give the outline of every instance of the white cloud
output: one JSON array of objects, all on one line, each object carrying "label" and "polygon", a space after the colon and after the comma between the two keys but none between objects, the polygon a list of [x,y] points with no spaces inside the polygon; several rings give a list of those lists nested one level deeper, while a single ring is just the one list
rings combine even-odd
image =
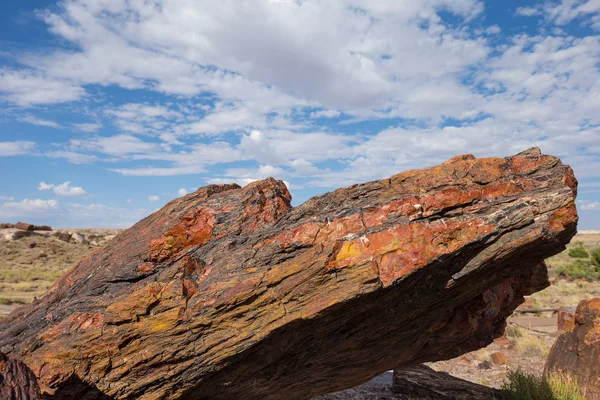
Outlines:
[{"label": "white cloud", "polygon": [[12,196],[0,196],[0,201],[14,201],[14,197]]},{"label": "white cloud", "polygon": [[53,158],[63,158],[74,164],[85,164],[90,163],[95,161],[99,158],[92,154],[87,154],[70,151],[58,150],[60,151],[51,151],[44,154],[48,157]]},{"label": "white cloud", "polygon": [[39,104],[55,104],[78,100],[84,96],[85,90],[81,87],[68,81],[68,79],[62,79],[58,80],[53,77],[45,75],[41,72],[23,71],[0,69],[0,98],[3,97],[7,100],[20,106],[27,107]]},{"label": "white cloud", "polygon": [[577,202],[581,205],[580,206],[581,210],[592,211],[600,211],[600,202],[596,201],[582,200]]},{"label": "white cloud", "polygon": [[333,110],[328,109],[324,110],[321,110],[313,112],[312,111],[309,117],[314,119],[319,118],[336,118],[340,116],[341,112],[337,110]]},{"label": "white cloud", "polygon": [[27,115],[22,117],[18,118],[19,121],[39,126],[48,127],[59,129],[63,128],[64,127],[56,122],[39,118],[29,115]]},{"label": "white cloud", "polygon": [[[43,15],[49,29],[71,49],[19,55],[23,70],[2,69],[4,83],[18,78],[46,89],[49,84],[79,89],[74,99],[87,95],[83,114],[98,124],[63,124],[88,133],[51,148],[44,155],[79,164],[104,161],[110,170],[125,176],[162,176],[200,174],[210,182],[238,180],[242,184],[274,174],[296,187],[310,185],[329,188],[387,176],[404,169],[434,164],[458,153],[472,152],[479,156],[502,156],[536,145],[572,164],[579,178],[596,179],[600,174],[600,70],[600,36],[575,37],[566,20],[595,28],[597,1],[577,0],[540,2],[538,7],[518,7],[514,13],[536,20],[518,20],[532,28],[518,32],[486,24],[480,0],[455,0],[359,2],[352,0],[270,2],[266,0],[205,2],[189,0],[143,2],[119,0],[103,1],[71,0]],[[22,106],[41,104],[39,98],[23,100],[29,92],[13,86],[2,92],[6,99]],[[104,97],[104,86],[129,90],[126,105]],[[52,94],[47,102],[67,101]],[[97,133],[102,125],[111,133]],[[467,23],[475,18],[477,29]]]},{"label": "white cloud", "polygon": [[[578,18],[588,16],[595,16],[597,17],[600,12],[600,2],[596,0],[563,0],[559,2],[551,2],[545,3],[543,9],[547,18],[559,25],[564,25]],[[594,25],[593,27],[597,29],[598,27]]]},{"label": "white cloud", "polygon": [[160,197],[156,195],[149,195],[148,198],[149,202],[155,202],[161,199],[160,198]]},{"label": "white cloud", "polygon": [[38,186],[38,190],[42,191],[49,190],[50,190],[56,186],[53,184],[47,184],[44,182],[40,182],[40,183]]},{"label": "white cloud", "polygon": [[179,188],[178,195],[180,196],[184,196],[188,194],[188,191],[186,189],[182,188],[180,190]]},{"label": "white cloud", "polygon": [[0,156],[12,156],[23,155],[32,153],[35,147],[35,143],[30,141],[15,141],[13,142],[0,142]]},{"label": "white cloud", "polygon": [[37,189],[41,191],[51,190],[57,195],[62,196],[73,197],[82,196],[88,193],[81,187],[76,186],[76,187],[71,186],[70,180],[58,185],[52,184],[47,184],[41,181]]},{"label": "white cloud", "polygon": [[101,124],[93,123],[75,123],[77,124],[72,124],[73,128],[78,131],[84,132],[91,133],[97,132],[102,126]]},{"label": "white cloud", "polygon": [[5,218],[12,218],[22,216],[29,216],[32,214],[40,214],[47,213],[57,208],[58,204],[57,200],[25,199],[19,202],[7,202],[0,205],[0,217]]},{"label": "white cloud", "polygon": [[516,10],[515,15],[529,17],[541,14],[541,10],[537,8],[533,7],[518,7]]}]

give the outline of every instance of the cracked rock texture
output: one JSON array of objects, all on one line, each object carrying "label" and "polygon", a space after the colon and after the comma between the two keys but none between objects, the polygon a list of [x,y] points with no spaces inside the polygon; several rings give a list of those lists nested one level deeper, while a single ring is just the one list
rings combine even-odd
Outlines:
[{"label": "cracked rock texture", "polygon": [[600,400],[600,298],[582,300],[578,305],[573,320],[565,326],[565,331],[557,340],[551,349],[545,368],[545,375],[557,374],[561,376],[566,376],[574,377],[584,392],[586,400]]},{"label": "cracked rock texture", "polygon": [[36,377],[33,373],[26,365],[19,361],[13,359],[0,352],[0,399],[5,400],[40,400],[40,392]]},{"label": "cracked rock texture", "polygon": [[576,180],[570,168],[533,148],[513,157],[476,159],[472,155],[458,156],[436,167],[399,173],[388,179],[356,185],[316,197],[293,209],[290,205],[291,196],[283,183],[270,178],[241,188],[236,185],[211,185],[174,201],[115,238],[106,248],[93,253],[58,281],[44,298],[13,313],[0,327],[0,350],[25,362],[38,377],[42,391],[57,398],[174,399],[278,399],[301,400],[359,385],[389,369],[453,357],[486,345],[503,332],[506,317],[522,302],[522,297],[548,286],[544,259],[563,250],[576,231]]},{"label": "cracked rock texture", "polygon": [[393,386],[392,391],[400,395],[400,398],[413,399],[444,400],[499,400],[502,398],[499,390],[470,382],[454,377],[444,372],[438,372],[425,365],[417,365],[408,368],[395,370],[393,377]]}]

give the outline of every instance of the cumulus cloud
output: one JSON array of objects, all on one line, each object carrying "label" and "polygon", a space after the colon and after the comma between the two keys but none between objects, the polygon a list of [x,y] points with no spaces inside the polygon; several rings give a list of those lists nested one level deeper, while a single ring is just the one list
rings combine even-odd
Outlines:
[{"label": "cumulus cloud", "polygon": [[154,195],[149,195],[148,198],[149,202],[155,202],[159,200],[160,200],[160,196]]},{"label": "cumulus cloud", "polygon": [[184,196],[188,194],[188,191],[186,189],[182,188],[180,190],[179,188],[178,195],[180,196]]},{"label": "cumulus cloud", "polygon": [[85,90],[80,86],[65,79],[58,80],[51,76],[44,75],[41,71],[29,71],[0,69],[0,98],[3,98],[20,106],[27,107],[42,104],[53,104],[69,102],[81,99],[85,95]]},{"label": "cumulus cloud", "polygon": [[61,196],[74,197],[86,195],[88,193],[81,187],[78,186],[72,187],[70,181],[65,182],[57,185],[53,184],[49,184],[42,182],[38,185],[38,190],[42,191],[51,190],[57,195]]},{"label": "cumulus cloud", "polygon": [[[481,0],[433,0],[424,2],[296,1],[203,2],[189,0],[144,2],[71,0],[43,13],[44,23],[65,47],[14,55],[19,62],[0,69],[0,97],[32,121],[48,122],[31,107],[86,99],[71,108],[95,123],[54,122],[78,132],[70,140],[45,147],[43,155],[106,170],[128,177],[200,174],[207,182],[247,182],[273,175],[290,183],[290,187],[330,188],[388,176],[401,170],[435,164],[461,152],[481,156],[504,156],[535,145],[573,165],[578,178],[590,181],[600,178],[600,37],[578,27],[597,29],[600,23],[597,0],[554,0],[511,9],[529,29],[490,25]],[[34,153],[34,142],[2,142],[0,156]],[[104,88],[117,88],[127,95],[115,101]]]}]

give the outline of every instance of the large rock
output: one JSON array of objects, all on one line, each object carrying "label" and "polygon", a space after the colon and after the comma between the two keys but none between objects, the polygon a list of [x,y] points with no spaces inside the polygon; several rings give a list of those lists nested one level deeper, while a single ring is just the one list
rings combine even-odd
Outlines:
[{"label": "large rock", "polygon": [[438,372],[425,365],[419,365],[402,369],[398,369],[394,371],[392,391],[400,395],[399,399],[454,400],[498,400],[502,399],[501,391],[454,377],[444,372]]},{"label": "large rock", "polygon": [[13,359],[0,352],[0,399],[5,400],[40,400],[40,390],[35,375],[26,365],[19,361]]},{"label": "large rock", "polygon": [[38,376],[44,392],[63,391],[76,380],[78,397],[89,384],[88,399],[101,392],[118,399],[305,399],[359,385],[389,369],[452,357],[485,346],[503,332],[506,318],[525,296],[548,285],[543,259],[562,251],[576,231],[576,181],[570,168],[534,149],[513,157],[477,159],[470,155],[456,157],[436,167],[402,173],[380,181],[357,185],[313,198],[297,208],[290,207],[290,195],[283,182],[269,179],[240,188],[236,185],[211,185],[170,203],[119,236],[104,249],[96,251],[58,281],[44,298],[13,313],[0,328],[0,348],[27,363]]},{"label": "large rock", "polygon": [[551,349],[545,369],[545,375],[557,374],[561,376],[568,376],[575,377],[579,385],[584,391],[587,400],[600,400],[600,298],[581,301],[577,308],[571,328],[561,335],[554,344]]}]

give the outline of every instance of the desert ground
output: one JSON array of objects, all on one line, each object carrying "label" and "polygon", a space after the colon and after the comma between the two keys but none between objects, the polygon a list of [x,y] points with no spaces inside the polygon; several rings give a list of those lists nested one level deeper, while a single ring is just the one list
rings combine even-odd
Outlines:
[{"label": "desert ground", "polygon": [[[584,232],[577,235],[568,246],[567,250],[547,260],[551,286],[529,297],[519,310],[511,318],[505,335],[486,348],[460,356],[456,359],[428,364],[433,368],[473,382],[497,388],[501,387],[509,371],[519,368],[526,372],[541,374],[549,350],[557,335],[556,310],[561,307],[575,307],[583,298],[600,297],[600,273],[595,271],[591,256],[594,250],[600,248],[600,232]],[[76,265],[78,261],[96,249],[104,246],[118,234],[120,230],[90,229],[62,229],[49,232],[30,232],[22,237],[14,238],[15,229],[2,229],[0,233],[0,315],[7,314],[15,308],[43,295],[52,285],[57,278]],[[323,397],[329,399],[371,399],[394,398],[389,389],[392,374],[389,372],[361,387]],[[573,248],[584,248],[589,257],[573,257]]]}]

